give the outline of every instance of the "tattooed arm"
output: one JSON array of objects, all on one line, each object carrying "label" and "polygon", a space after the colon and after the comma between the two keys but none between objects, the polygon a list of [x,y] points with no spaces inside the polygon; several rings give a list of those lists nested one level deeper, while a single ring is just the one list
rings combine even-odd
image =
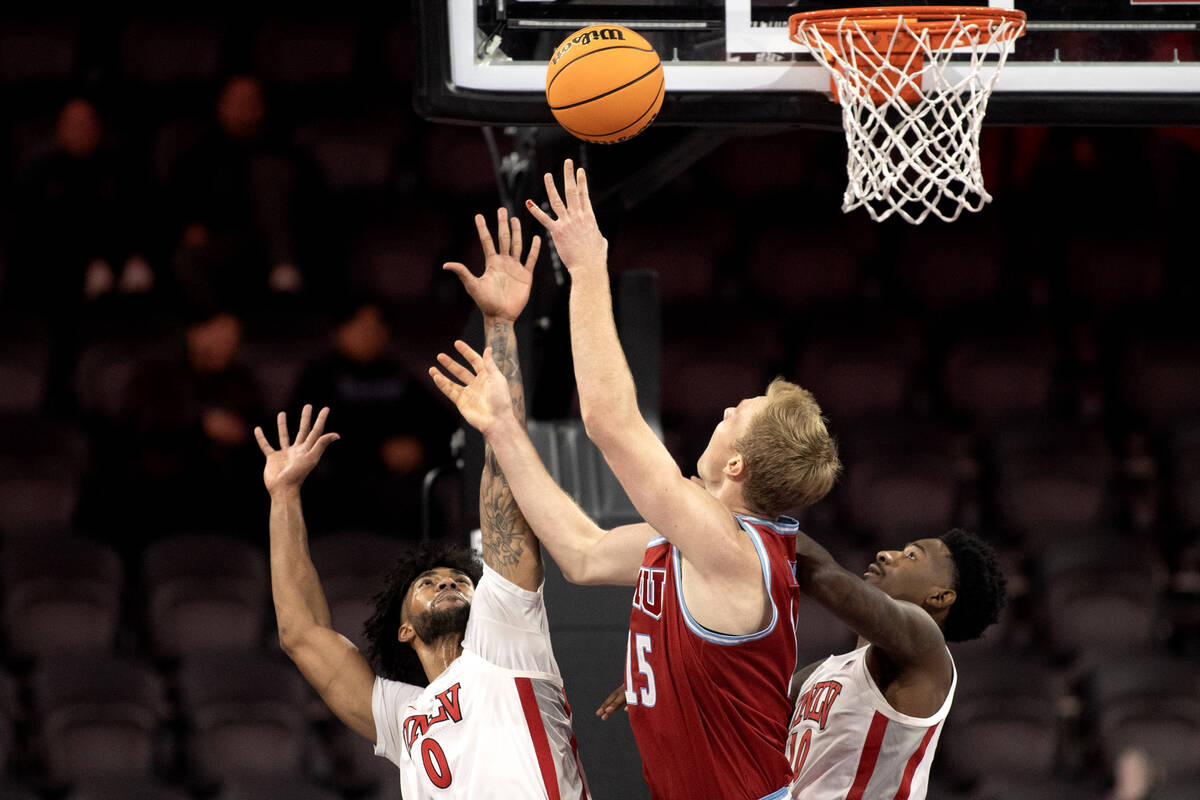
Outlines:
[{"label": "tattooed arm", "polygon": [[[483,555],[486,564],[515,584],[529,590],[536,590],[543,580],[543,566],[538,541],[519,508],[491,445],[485,446],[484,465],[480,488],[480,515]],[[492,351],[495,362],[506,380],[512,399],[513,415],[523,427],[526,421],[523,383],[520,371],[513,321],[485,317],[485,341]]]},{"label": "tattooed arm", "polygon": [[[525,397],[518,359],[514,322],[528,300],[533,270],[540,248],[540,238],[534,236],[526,262],[520,262],[523,247],[519,219],[510,218],[502,207],[497,213],[497,243],[493,241],[483,215],[476,215],[475,222],[485,258],[485,272],[477,278],[461,263],[447,263],[444,268],[457,275],[483,314],[486,346],[491,348],[495,362],[506,381],[515,418],[523,428],[525,421]],[[486,445],[480,489],[480,519],[484,562],[513,583],[525,589],[534,590],[542,583],[543,569],[539,544],[516,502],[491,446]]]}]

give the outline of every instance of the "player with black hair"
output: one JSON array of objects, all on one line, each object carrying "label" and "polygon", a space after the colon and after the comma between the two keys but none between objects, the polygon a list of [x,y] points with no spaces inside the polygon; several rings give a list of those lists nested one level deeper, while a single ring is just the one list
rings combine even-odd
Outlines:
[{"label": "player with black hair", "polygon": [[980,637],[986,628],[996,622],[1005,602],[1006,581],[997,564],[995,554],[991,547],[976,535],[960,529],[953,529],[940,538],[949,548],[954,570],[954,586],[956,590],[956,598],[941,626],[947,641],[954,642],[966,641]]},{"label": "player with black hair", "polygon": [[991,547],[976,535],[956,528],[942,536],[913,541],[900,550],[881,550],[861,578],[840,566],[825,549],[804,534],[797,537],[797,579],[802,591],[840,618],[859,635],[858,648],[795,671],[790,690],[796,701],[785,751],[793,770],[789,796],[809,800],[855,797],[918,800],[925,797],[933,755],[954,696],[958,673],[945,642],[975,639],[997,620],[1005,599],[1005,581]]},{"label": "player with black hair", "polygon": [[[483,565],[465,547],[426,545],[396,564],[376,598],[376,611],[366,624],[368,657],[331,628],[330,611],[309,553],[299,488],[338,434],[325,433],[328,407],[312,419],[312,406],[305,405],[293,444],[283,412],[278,415],[279,449],[272,448],[260,427],[254,432],[266,460],[263,478],[270,495],[270,554],[272,589],[281,647],[340,720],[375,745],[375,753],[392,761],[400,769],[402,794],[408,800],[589,798],[561,678],[551,647],[542,590],[544,569],[538,544],[489,448],[479,486]],[[446,266],[460,278],[484,315],[486,340],[513,398],[513,412],[524,424],[524,397],[512,324],[526,304],[540,241],[536,236],[523,264],[520,225],[499,211],[498,250],[482,216],[475,218],[485,257],[485,272],[477,278],[459,263]]]},{"label": "player with black hair", "polygon": [[[385,577],[383,586],[373,597],[375,609],[362,628],[367,645],[367,659],[376,675],[391,680],[422,686],[429,684],[416,650],[396,637],[396,633],[405,621],[404,606],[408,592],[419,576],[443,567],[467,576],[473,584],[478,584],[482,573],[482,567],[477,556],[467,547],[441,542],[429,542],[398,558]],[[456,631],[460,637],[465,630],[470,610],[470,605],[456,605],[440,611],[428,610],[412,621],[422,640],[431,641],[440,630]]]}]

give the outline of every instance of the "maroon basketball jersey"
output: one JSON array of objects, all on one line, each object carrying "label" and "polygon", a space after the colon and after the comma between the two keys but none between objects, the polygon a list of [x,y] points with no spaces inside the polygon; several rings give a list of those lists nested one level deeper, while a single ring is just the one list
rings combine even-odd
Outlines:
[{"label": "maroon basketball jersey", "polygon": [[795,605],[799,593],[794,572],[796,521],[783,516],[777,523],[739,515],[736,521],[755,544],[772,607],[770,623],[758,633],[729,635],[708,630],[693,620],[684,602],[680,575],[681,553],[662,536],[648,542],[633,601],[626,659],[626,694],[629,716],[643,762],[644,775],[655,800],[718,798],[725,800],[758,800],[786,786],[791,776],[784,749],[790,712],[788,685],[795,666]]}]

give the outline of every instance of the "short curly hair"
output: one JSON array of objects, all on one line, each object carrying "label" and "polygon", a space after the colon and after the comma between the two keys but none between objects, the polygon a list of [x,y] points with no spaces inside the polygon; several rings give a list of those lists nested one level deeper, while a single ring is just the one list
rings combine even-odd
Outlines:
[{"label": "short curly hair", "polygon": [[363,626],[364,637],[368,645],[367,658],[374,672],[381,677],[420,686],[428,685],[428,680],[413,647],[398,640],[397,633],[401,624],[404,601],[413,582],[419,575],[440,566],[462,571],[477,585],[482,574],[482,563],[469,547],[432,541],[422,545],[399,558],[386,576],[383,587],[374,597],[375,611]]},{"label": "short curly hair", "polygon": [[940,537],[950,552],[954,570],[953,578],[956,597],[943,622],[943,633],[947,641],[956,642],[978,638],[992,624],[996,622],[1005,603],[1006,580],[999,567],[994,549],[977,535],[961,529],[953,529]]}]

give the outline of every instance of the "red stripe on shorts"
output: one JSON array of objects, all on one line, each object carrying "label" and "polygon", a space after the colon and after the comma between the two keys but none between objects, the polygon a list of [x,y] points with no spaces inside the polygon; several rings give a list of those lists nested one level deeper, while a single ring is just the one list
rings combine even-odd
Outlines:
[{"label": "red stripe on shorts", "polygon": [[854,782],[849,792],[846,796],[846,800],[861,800],[874,770],[881,747],[888,721],[886,717],[879,712],[875,712],[861,753]]},{"label": "red stripe on shorts", "polygon": [[517,689],[546,790],[550,800],[561,800],[556,772],[547,735],[530,678],[514,678]]}]

